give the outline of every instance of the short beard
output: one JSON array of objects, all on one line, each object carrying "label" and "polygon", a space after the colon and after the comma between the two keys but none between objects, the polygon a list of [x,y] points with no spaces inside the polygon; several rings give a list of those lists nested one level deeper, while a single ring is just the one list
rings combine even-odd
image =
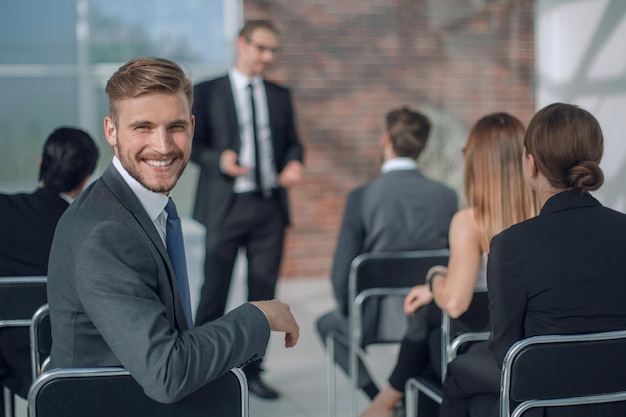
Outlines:
[{"label": "short beard", "polygon": [[149,186],[145,180],[134,169],[130,170],[127,169],[128,173],[138,182],[145,188],[153,192],[158,193],[169,193],[176,185],[182,174],[187,166],[188,160],[183,163],[172,185],[164,185],[156,187]]}]

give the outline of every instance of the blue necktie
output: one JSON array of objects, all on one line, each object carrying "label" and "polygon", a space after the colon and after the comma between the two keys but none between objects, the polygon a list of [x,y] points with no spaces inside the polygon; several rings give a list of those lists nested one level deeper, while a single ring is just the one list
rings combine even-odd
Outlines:
[{"label": "blue necktie", "polygon": [[166,237],[166,242],[167,250],[175,272],[175,278],[183,305],[189,328],[193,327],[188,279],[185,252],[180,218],[177,213],[176,206],[170,197],[165,208],[167,214]]}]

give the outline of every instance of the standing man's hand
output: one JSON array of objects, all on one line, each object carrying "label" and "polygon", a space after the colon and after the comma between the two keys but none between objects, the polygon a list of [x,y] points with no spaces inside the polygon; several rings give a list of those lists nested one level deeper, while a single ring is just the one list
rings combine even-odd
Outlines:
[{"label": "standing man's hand", "polygon": [[249,167],[243,167],[238,164],[238,154],[232,150],[228,149],[223,151],[220,157],[220,170],[224,173],[232,177],[237,177],[245,174],[249,171]]},{"label": "standing man's hand", "polygon": [[295,346],[299,337],[299,327],[294,317],[290,311],[289,305],[274,299],[275,300],[263,301],[256,301],[250,303],[261,309],[269,320],[270,330],[280,332],[285,332],[285,347],[289,348]]},{"label": "standing man's hand", "polygon": [[303,166],[299,161],[293,160],[288,163],[282,171],[279,176],[278,181],[279,185],[286,188],[296,184],[300,182],[302,176]]}]

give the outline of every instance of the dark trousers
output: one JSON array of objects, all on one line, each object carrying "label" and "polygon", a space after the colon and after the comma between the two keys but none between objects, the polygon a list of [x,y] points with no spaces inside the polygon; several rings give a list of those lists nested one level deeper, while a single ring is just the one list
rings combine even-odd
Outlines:
[{"label": "dark trousers", "polygon": [[441,311],[433,302],[432,303],[417,310],[409,319],[409,325],[406,333],[401,342],[396,364],[389,378],[390,386],[399,391],[403,391],[408,378],[436,373],[440,360],[440,339]]},{"label": "dark trousers", "polygon": [[[215,228],[207,229],[206,238],[205,276],[196,317],[196,325],[208,322],[220,317],[224,314],[235,261],[240,248],[245,248],[248,266],[247,271],[248,301],[268,300],[274,298],[282,257],[285,232],[285,221],[281,211],[280,200],[276,195],[266,198],[257,193],[237,194],[230,211],[222,223]],[[245,368],[246,374],[257,372],[261,365],[257,361]]]},{"label": "dark trousers", "polygon": [[[448,366],[447,374],[443,386],[443,401],[440,408],[440,417],[465,417],[471,414],[475,415],[490,416],[497,404],[499,395],[501,371],[493,355],[489,350],[486,343],[481,343],[470,348],[468,352],[457,356]],[[472,400],[479,400],[472,405]],[[476,408],[484,408],[479,410]]]},{"label": "dark trousers", "polygon": [[[319,318],[316,323],[317,331],[324,345],[327,337],[331,332],[341,336],[341,338],[335,338],[334,351],[334,360],[349,376],[349,346],[346,341],[350,338],[349,319],[338,310],[332,310]],[[359,356],[358,361],[358,385],[361,389],[374,382]]]}]

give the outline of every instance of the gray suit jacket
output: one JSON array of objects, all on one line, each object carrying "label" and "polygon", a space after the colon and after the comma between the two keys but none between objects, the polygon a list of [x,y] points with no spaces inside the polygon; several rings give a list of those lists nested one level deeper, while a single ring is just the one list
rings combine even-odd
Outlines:
[{"label": "gray suit jacket", "polygon": [[48,277],[48,296],[51,317],[53,342],[51,357],[51,367],[81,367],[122,366],[128,369],[150,397],[162,402],[176,401],[236,366],[244,364],[264,354],[270,334],[268,321],[261,310],[250,304],[245,304],[220,319],[188,330],[172,267],[165,247],[154,225],[139,201],[114,166],[110,165],[102,177],[95,182],[72,204],[59,221],[51,249]]},{"label": "gray suit jacket", "polygon": [[339,308],[347,317],[348,311],[348,278],[351,261],[358,255],[367,252],[437,249],[448,247],[448,230],[451,219],[458,208],[456,193],[448,187],[426,177],[418,170],[396,170],[382,174],[369,183],[351,192],[348,196],[332,269],[331,278],[335,296]]}]

